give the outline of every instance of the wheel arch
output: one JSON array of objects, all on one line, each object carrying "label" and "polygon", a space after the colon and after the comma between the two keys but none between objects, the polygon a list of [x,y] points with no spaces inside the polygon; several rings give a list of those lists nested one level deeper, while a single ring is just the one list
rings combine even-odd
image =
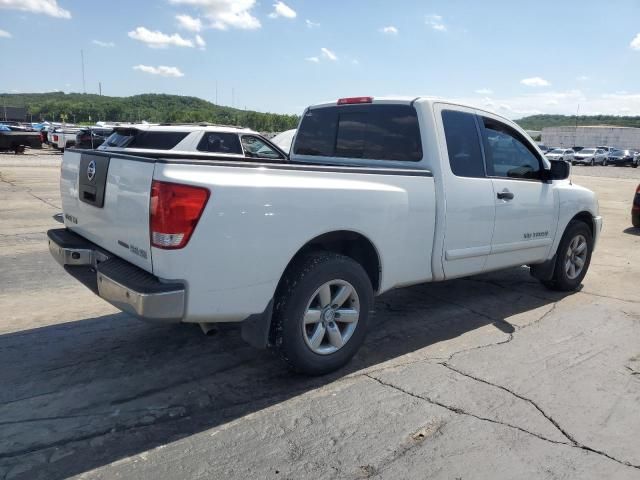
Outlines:
[{"label": "wheel arch", "polygon": [[382,276],[382,262],[378,250],[370,239],[361,233],[350,230],[336,230],[319,235],[310,240],[301,247],[293,256],[287,265],[281,277],[280,282],[290,267],[301,257],[313,251],[328,251],[344,255],[350,257],[361,265],[367,274],[371,282],[374,293],[380,289]]},{"label": "wheel arch", "polygon": [[[594,217],[591,212],[585,210],[578,213],[572,217],[565,227],[565,231],[569,224],[573,221],[581,221],[585,223],[589,227],[592,237],[595,238],[594,223]],[[564,230],[563,233],[564,236]]]}]

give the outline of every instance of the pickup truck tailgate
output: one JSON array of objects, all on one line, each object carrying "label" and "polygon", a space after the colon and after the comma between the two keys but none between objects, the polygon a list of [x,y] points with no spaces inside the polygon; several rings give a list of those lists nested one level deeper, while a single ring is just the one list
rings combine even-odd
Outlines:
[{"label": "pickup truck tailgate", "polygon": [[130,160],[121,156],[111,156],[103,153],[70,151],[65,151],[61,171],[61,192],[65,226],[69,229],[114,254],[147,271],[152,273],[152,265],[149,229],[149,210],[150,192],[155,163]]}]

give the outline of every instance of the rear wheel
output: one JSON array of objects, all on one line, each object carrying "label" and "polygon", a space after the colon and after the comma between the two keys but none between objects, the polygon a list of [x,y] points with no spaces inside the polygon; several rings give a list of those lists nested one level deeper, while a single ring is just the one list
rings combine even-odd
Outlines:
[{"label": "rear wheel", "polygon": [[593,239],[590,228],[582,221],[573,220],[568,224],[557,251],[556,262],[552,279],[541,282],[550,289],[564,291],[571,291],[575,290],[579,287],[587,272],[590,264],[593,246]]},{"label": "rear wheel", "polygon": [[361,265],[349,257],[329,252],[316,252],[303,257],[287,270],[276,296],[273,327],[276,347],[282,358],[292,370],[311,375],[321,375],[335,370],[346,364],[358,350],[364,339],[373,302],[373,291],[369,277]]},{"label": "rear wheel", "polygon": [[608,162],[606,158],[604,160],[603,158],[602,165],[603,166],[607,166],[608,164]]}]

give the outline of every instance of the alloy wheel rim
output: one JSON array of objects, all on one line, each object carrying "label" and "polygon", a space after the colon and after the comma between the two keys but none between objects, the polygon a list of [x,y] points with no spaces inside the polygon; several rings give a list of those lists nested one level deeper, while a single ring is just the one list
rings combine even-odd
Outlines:
[{"label": "alloy wheel rim", "polygon": [[578,278],[583,271],[587,256],[587,239],[582,235],[577,235],[569,243],[565,257],[565,270],[567,277],[571,280]]},{"label": "alloy wheel rim", "polygon": [[306,344],[315,354],[326,355],[334,353],[342,348],[349,341],[356,329],[360,314],[360,308],[359,297],[353,285],[346,281],[337,279],[326,282],[317,289],[311,297],[308,303],[303,316],[303,336]]}]

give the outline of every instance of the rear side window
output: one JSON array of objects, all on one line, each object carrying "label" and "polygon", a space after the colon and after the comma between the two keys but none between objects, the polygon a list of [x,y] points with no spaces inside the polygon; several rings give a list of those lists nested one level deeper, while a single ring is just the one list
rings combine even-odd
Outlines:
[{"label": "rear side window", "polygon": [[148,131],[142,131],[134,129],[121,129],[116,131],[106,140],[105,145],[112,147],[121,147],[143,149],[169,150],[173,148],[188,135],[189,132],[170,132]]},{"label": "rear side window", "polygon": [[474,177],[479,178],[485,176],[485,170],[479,136],[474,115],[460,111],[444,110],[442,115],[450,166],[454,175],[462,177]]},{"label": "rear side window", "polygon": [[205,152],[242,155],[242,151],[239,138],[237,134],[221,132],[206,132],[197,147],[197,150]]},{"label": "rear side window", "polygon": [[358,105],[354,106],[329,107],[311,110],[305,114],[296,138],[295,154],[379,160],[418,161],[422,159],[422,148],[416,110],[410,105]]}]

